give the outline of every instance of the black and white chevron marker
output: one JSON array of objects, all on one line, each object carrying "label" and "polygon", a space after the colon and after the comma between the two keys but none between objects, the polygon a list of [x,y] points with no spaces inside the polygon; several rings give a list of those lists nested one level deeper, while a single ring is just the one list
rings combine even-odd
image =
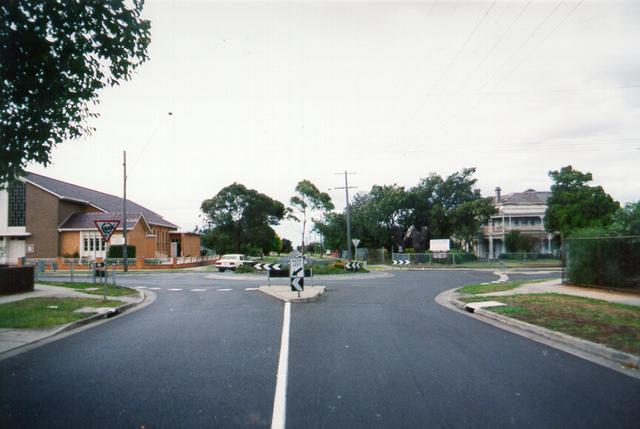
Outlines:
[{"label": "black and white chevron marker", "polygon": [[255,269],[261,271],[281,271],[282,269],[281,265],[279,264],[258,263],[257,262],[254,266]]},{"label": "black and white chevron marker", "polygon": [[356,261],[352,262],[347,262],[345,265],[345,269],[348,270],[358,270],[362,267],[361,266],[360,262]]},{"label": "black and white chevron marker", "polygon": [[290,284],[291,290],[295,292],[295,291],[299,292],[303,291],[304,287],[304,277],[291,277],[290,280]]},{"label": "black and white chevron marker", "polygon": [[408,260],[395,260],[394,258],[393,263],[393,265],[409,265],[410,261]]}]

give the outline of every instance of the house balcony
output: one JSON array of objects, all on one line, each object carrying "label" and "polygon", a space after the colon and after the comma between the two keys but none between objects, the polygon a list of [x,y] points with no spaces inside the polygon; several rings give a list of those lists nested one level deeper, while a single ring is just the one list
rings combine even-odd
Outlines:
[{"label": "house balcony", "polygon": [[482,227],[482,234],[485,236],[498,235],[502,235],[510,232],[515,230],[525,234],[530,233],[540,234],[546,232],[544,226],[541,224],[535,224],[533,225],[526,225],[508,226],[498,225],[490,226],[492,225]]}]

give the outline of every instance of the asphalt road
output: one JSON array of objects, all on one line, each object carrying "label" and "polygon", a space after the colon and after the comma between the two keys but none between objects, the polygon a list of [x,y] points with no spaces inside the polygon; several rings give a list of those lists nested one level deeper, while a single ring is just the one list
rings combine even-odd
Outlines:
[{"label": "asphalt road", "polygon": [[[640,417],[640,381],[446,309],[433,301],[441,291],[465,284],[496,279],[491,273],[426,271],[422,272],[395,272],[392,278],[325,281],[329,291],[316,302],[292,305],[286,420],[287,428],[432,427],[636,427]],[[0,362],[0,427],[265,427],[271,424],[284,304],[253,290],[263,281],[212,279],[196,272],[121,276],[120,282],[154,289],[158,300],[143,309]]]}]

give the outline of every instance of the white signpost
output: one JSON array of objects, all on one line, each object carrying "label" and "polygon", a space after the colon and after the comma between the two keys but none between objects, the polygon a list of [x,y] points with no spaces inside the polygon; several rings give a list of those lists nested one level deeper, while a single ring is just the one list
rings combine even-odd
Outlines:
[{"label": "white signpost", "polygon": [[290,271],[290,286],[292,291],[301,292],[304,288],[304,258],[292,258],[289,263]]},{"label": "white signpost", "polygon": [[360,239],[355,238],[351,240],[355,247],[355,258],[353,259],[357,259],[357,249],[360,242]]}]

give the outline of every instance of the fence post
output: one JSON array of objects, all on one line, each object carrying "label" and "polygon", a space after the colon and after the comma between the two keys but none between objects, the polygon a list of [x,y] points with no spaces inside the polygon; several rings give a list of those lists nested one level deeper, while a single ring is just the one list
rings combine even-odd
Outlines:
[{"label": "fence post", "polygon": [[70,282],[73,283],[74,281],[74,261],[72,258],[70,266]]},{"label": "fence post", "polygon": [[116,284],[116,263],[112,264],[112,285],[115,286]]}]

